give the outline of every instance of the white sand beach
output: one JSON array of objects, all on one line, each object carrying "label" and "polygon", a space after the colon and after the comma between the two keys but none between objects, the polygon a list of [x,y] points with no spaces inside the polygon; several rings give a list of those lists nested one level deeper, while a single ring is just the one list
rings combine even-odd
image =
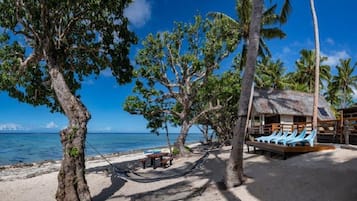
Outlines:
[{"label": "white sand beach", "polygon": [[[165,169],[161,168],[154,169],[150,167],[143,170],[137,160],[143,157],[143,153],[109,157],[110,162],[121,169],[129,168],[136,173],[130,180],[125,181],[116,174],[111,174],[110,166],[102,159],[91,160],[87,161],[87,181],[94,201],[105,200],[201,200],[207,201],[222,200],[252,201],[259,200],[263,201],[310,200],[352,201],[357,200],[357,150],[344,149],[337,145],[335,150],[324,151],[304,154],[290,157],[286,160],[282,160],[280,156],[274,156],[249,153],[244,153],[244,161],[245,173],[249,178],[244,185],[224,191],[220,188],[226,163],[230,152],[230,146],[210,151],[207,157],[203,157],[203,150],[187,158],[181,158],[173,160],[173,165]],[[25,201],[29,200],[44,201],[54,200],[57,184],[57,171],[59,163],[46,163],[38,165],[16,168],[0,168],[0,201]],[[202,163],[196,164],[198,160]]]}]

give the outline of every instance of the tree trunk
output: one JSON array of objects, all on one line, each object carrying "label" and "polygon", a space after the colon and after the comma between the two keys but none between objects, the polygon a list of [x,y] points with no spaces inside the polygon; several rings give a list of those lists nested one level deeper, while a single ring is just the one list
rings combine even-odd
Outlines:
[{"label": "tree trunk", "polygon": [[208,132],[208,125],[202,125],[202,128],[198,126],[199,129],[202,133],[204,138],[204,142],[202,143],[206,144],[210,143],[210,140]]},{"label": "tree trunk", "polygon": [[165,125],[166,137],[169,150],[169,153],[172,154],[172,149],[169,136],[168,128],[167,124],[167,120],[165,120]]},{"label": "tree trunk", "polygon": [[242,84],[242,88],[241,95],[239,100],[238,119],[234,128],[233,134],[234,132],[232,143],[232,148],[229,160],[226,168],[225,183],[227,188],[235,187],[242,184],[245,180],[243,172],[243,153],[244,137],[246,132],[246,128],[247,116],[248,112],[249,100],[251,96],[251,90],[253,83],[257,56],[260,36],[261,21],[263,8],[263,0],[253,0],[253,8],[251,17],[248,48],[246,65],[243,77]]},{"label": "tree trunk", "polygon": [[187,156],[188,152],[185,148],[185,143],[186,139],[190,126],[190,125],[187,121],[183,121],[183,123],[181,127],[180,135],[178,137],[176,142],[176,146],[179,150],[180,157]]},{"label": "tree trunk", "polygon": [[54,62],[48,59],[49,71],[53,88],[56,94],[57,99],[69,120],[69,126],[60,132],[61,141],[62,145],[63,157],[58,177],[58,187],[56,195],[56,200],[77,201],[77,200],[84,201],[92,200],[90,194],[85,177],[85,152],[84,154],[85,141],[87,130],[87,123],[90,118],[90,114],[82,103],[71,92],[68,87],[62,74]]},{"label": "tree trunk", "polygon": [[[313,129],[317,130],[317,111],[318,107],[319,89],[319,77],[320,53],[319,35],[318,26],[318,22],[314,5],[314,0],[310,0],[311,11],[312,15],[314,28],[315,44],[315,79],[314,92],[313,111],[313,120],[312,125]],[[316,142],[316,137],[315,140]]]}]

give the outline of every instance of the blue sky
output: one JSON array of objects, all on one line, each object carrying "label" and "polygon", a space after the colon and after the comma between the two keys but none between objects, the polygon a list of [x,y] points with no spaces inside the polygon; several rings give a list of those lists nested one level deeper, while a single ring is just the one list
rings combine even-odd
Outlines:
[{"label": "blue sky", "polygon": [[[89,132],[147,132],[146,122],[142,117],[130,115],[122,109],[125,98],[130,95],[133,85],[129,84],[122,86],[118,86],[109,71],[105,71],[96,79],[89,77],[84,81],[80,94],[92,117],[88,125]],[[235,19],[235,0],[136,0],[126,12],[131,22],[131,29],[142,39],[149,33],[154,33],[173,29],[173,21],[191,22],[196,14],[204,15],[208,12],[215,11],[224,12]],[[322,54],[329,57],[327,64],[331,65],[333,74],[339,58],[352,58],[353,63],[357,62],[357,43],[356,39],[357,27],[355,23],[355,14],[357,7],[357,2],[348,0],[315,0],[315,5],[317,12],[319,23],[321,50]],[[294,70],[294,63],[299,57],[299,51],[304,48],[313,50],[314,46],[313,30],[310,9],[308,0],[291,0],[293,9],[287,24],[281,26],[288,36],[284,39],[267,41],[274,58],[282,60],[289,72]],[[0,92],[0,131],[13,130],[31,132],[51,132],[58,131],[67,126],[67,120],[65,116],[57,113],[53,114],[45,107],[35,107],[22,103],[8,96],[6,92]],[[140,45],[132,47],[131,56],[133,62],[135,53],[139,49]],[[178,132],[179,128],[171,128],[170,132]],[[226,61],[223,65],[230,65],[230,61]]]}]

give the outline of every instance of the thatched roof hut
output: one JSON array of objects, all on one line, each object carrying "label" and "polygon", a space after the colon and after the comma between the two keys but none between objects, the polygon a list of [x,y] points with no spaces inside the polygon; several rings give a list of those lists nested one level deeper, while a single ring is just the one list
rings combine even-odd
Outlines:
[{"label": "thatched roof hut", "polygon": [[[289,90],[284,90],[268,89],[270,90],[262,89],[254,89],[253,106],[253,111],[255,115],[278,115],[295,116],[299,116],[312,117],[313,111],[313,94]],[[318,120],[335,120],[334,114],[326,100],[320,95],[318,105]]]}]

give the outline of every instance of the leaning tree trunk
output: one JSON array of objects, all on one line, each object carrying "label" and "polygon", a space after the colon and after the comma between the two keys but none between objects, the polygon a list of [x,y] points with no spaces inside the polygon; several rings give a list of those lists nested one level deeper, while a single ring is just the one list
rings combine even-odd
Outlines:
[{"label": "leaning tree trunk", "polygon": [[49,72],[51,78],[52,86],[55,92],[57,98],[65,114],[69,120],[69,126],[60,132],[61,141],[62,145],[63,157],[58,177],[58,187],[56,195],[56,200],[67,201],[87,201],[91,200],[89,189],[85,177],[85,155],[84,153],[85,141],[87,130],[87,123],[90,118],[90,114],[80,100],[73,95],[69,89],[62,74],[59,70],[55,63],[48,59],[48,63],[50,67]]},{"label": "leaning tree trunk", "polygon": [[186,151],[184,144],[185,146],[186,139],[190,126],[188,122],[187,121],[183,121],[183,123],[181,127],[180,135],[178,137],[176,142],[176,146],[179,150],[179,153],[181,157],[186,156],[188,153],[187,149]]},{"label": "leaning tree trunk", "polygon": [[168,128],[167,124],[167,120],[165,120],[165,126],[166,138],[169,150],[169,153],[172,154],[172,149],[170,141]]},{"label": "leaning tree trunk", "polygon": [[263,8],[263,0],[253,0],[253,8],[251,18],[250,29],[249,33],[247,57],[246,66],[243,77],[242,84],[242,89],[239,101],[238,119],[234,128],[234,133],[232,143],[232,148],[229,160],[226,168],[225,183],[228,188],[234,187],[242,184],[245,180],[243,172],[243,147],[246,128],[247,117],[250,97],[252,92],[251,88],[253,84],[254,75],[255,71],[256,59],[258,51],[260,36],[261,21]]},{"label": "leaning tree trunk", "polygon": [[[314,28],[315,48],[315,75],[314,90],[313,109],[313,121],[312,126],[314,130],[317,130],[317,113],[318,108],[319,88],[319,78],[320,68],[319,70],[320,62],[320,50],[319,35],[318,22],[314,4],[314,0],[310,0],[311,11],[312,15]],[[316,141],[317,139],[318,138],[313,139]]]}]

